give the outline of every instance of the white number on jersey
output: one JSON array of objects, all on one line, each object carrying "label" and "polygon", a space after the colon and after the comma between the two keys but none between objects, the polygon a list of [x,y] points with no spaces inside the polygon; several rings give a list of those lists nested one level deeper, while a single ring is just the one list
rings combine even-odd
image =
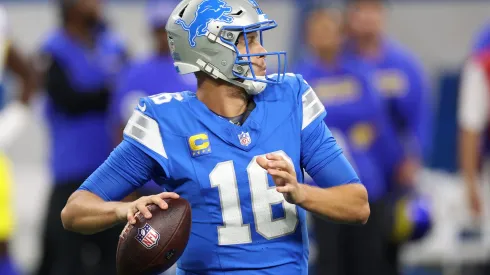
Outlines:
[{"label": "white number on jersey", "polygon": [[154,95],[149,97],[154,103],[158,105],[170,102],[173,99],[177,99],[175,100],[182,101],[183,99],[183,97],[181,93],[179,92],[177,93],[162,93]]},{"label": "white number on jersey", "polygon": [[[273,239],[293,233],[296,229],[298,222],[296,206],[285,201],[283,195],[275,190],[275,187],[269,187],[267,171],[263,169],[257,164],[256,160],[258,156],[252,159],[247,168],[247,172],[249,180],[252,203],[252,209],[255,222],[255,231],[267,239]],[[210,174],[210,182],[212,187],[218,187],[222,211],[223,225],[218,227],[218,236],[220,245],[231,245],[251,243],[252,241],[251,233],[249,224],[243,224],[243,217],[240,206],[240,197],[238,191],[237,181],[233,161],[219,162]],[[272,213],[272,205],[281,204],[284,210],[285,216],[279,219],[274,219]],[[283,151],[275,152],[281,155],[292,164],[291,160]]]}]

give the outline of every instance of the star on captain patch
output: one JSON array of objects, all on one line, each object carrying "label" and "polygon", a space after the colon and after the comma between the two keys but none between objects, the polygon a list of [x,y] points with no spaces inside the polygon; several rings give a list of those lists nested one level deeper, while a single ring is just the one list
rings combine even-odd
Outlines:
[{"label": "star on captain patch", "polygon": [[242,133],[238,135],[239,140],[241,145],[244,146],[248,146],[251,142],[251,138],[248,132],[242,132]]}]

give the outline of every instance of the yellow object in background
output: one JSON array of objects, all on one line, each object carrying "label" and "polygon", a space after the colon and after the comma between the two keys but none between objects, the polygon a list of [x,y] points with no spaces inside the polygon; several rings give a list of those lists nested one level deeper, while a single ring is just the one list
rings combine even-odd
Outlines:
[{"label": "yellow object in background", "polygon": [[13,211],[11,203],[12,203],[12,183],[10,167],[10,163],[8,159],[4,154],[0,153],[0,242],[4,241],[9,239],[13,230],[14,223],[13,222]]}]

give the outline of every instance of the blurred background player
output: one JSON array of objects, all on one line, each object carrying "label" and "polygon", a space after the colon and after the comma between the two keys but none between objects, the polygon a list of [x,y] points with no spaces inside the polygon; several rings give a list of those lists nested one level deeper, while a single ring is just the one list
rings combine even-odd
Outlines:
[{"label": "blurred background player", "polygon": [[[480,185],[483,165],[485,161],[482,157],[490,144],[488,138],[484,135],[488,130],[488,124],[489,108],[488,104],[490,88],[490,22],[482,27],[477,34],[473,42],[472,51],[463,69],[459,100],[458,117],[458,122],[460,131],[459,148],[460,165],[466,186],[468,197],[469,206],[475,222],[479,223],[481,221],[482,207],[482,187],[489,187]],[[489,192],[488,188],[483,188]]]},{"label": "blurred background player", "polygon": [[384,34],[386,12],[383,0],[349,0],[347,8],[347,40],[343,54],[345,58],[361,60],[373,68],[375,84],[385,102],[389,117],[412,160],[409,165],[408,161],[405,171],[398,180],[408,184],[413,181],[411,175],[430,152],[430,128],[431,116],[429,111],[430,103],[430,93],[424,72],[418,59],[406,48]]},{"label": "blurred background player", "polygon": [[[346,9],[347,24],[346,28],[347,40],[344,46],[343,55],[345,59],[362,61],[371,68],[376,88],[384,102],[388,120],[397,133],[393,138],[399,140],[403,145],[406,157],[399,167],[392,171],[387,170],[387,183],[389,195],[385,198],[389,203],[397,200],[399,196],[403,196],[407,193],[414,192],[417,176],[424,161],[430,154],[430,133],[432,117],[430,111],[430,93],[425,74],[419,61],[410,51],[389,37],[385,33],[386,10],[384,0],[349,0]],[[392,241],[386,256],[394,266],[395,271],[398,267],[398,259],[399,241]]]},{"label": "blurred background player", "polygon": [[[490,191],[489,178],[490,165],[488,156],[490,141],[489,123],[490,107],[489,103],[490,97],[490,25],[487,24],[477,35],[469,57],[464,66],[462,72],[458,103],[459,149],[459,162],[466,189],[468,206],[472,215],[473,229],[483,233],[485,247],[489,247],[490,225]],[[486,274],[490,274],[490,259],[482,267]]]},{"label": "blurred background player", "polygon": [[149,0],[146,5],[146,13],[147,23],[151,38],[153,49],[150,55],[141,60],[135,61],[123,75],[119,81],[117,90],[113,98],[112,108],[115,109],[111,112],[114,117],[117,129],[117,136],[116,145],[122,140],[122,131],[133,111],[135,105],[141,97],[167,92],[178,92],[186,90],[195,91],[197,87],[197,83],[194,75],[181,75],[177,73],[170,51],[165,27],[168,18],[174,7],[174,3],[163,0]]},{"label": "blurred background player", "polygon": [[125,65],[127,56],[125,47],[110,30],[103,20],[102,0],[58,0],[61,25],[57,29],[51,32],[41,47],[39,68],[42,75],[43,89],[47,95],[46,115],[51,141],[51,172],[54,183],[49,200],[43,238],[43,247],[41,264],[38,271],[38,275],[95,274],[106,275],[115,273],[115,256],[120,226],[93,236],[78,235],[64,230],[59,215],[70,194],[83,182],[85,178],[105,160],[114,146],[110,129],[108,111],[111,96],[111,92],[119,73]]},{"label": "blurred background player", "polygon": [[8,148],[20,132],[24,123],[28,116],[28,105],[35,86],[34,74],[28,63],[10,39],[7,14],[2,5],[0,5],[0,95],[2,103],[0,107],[4,107],[5,93],[5,88],[2,84],[4,75],[7,71],[13,73],[20,78],[21,92],[19,97],[0,111],[0,153],[0,274],[5,275],[12,275],[17,274],[18,270],[9,254],[9,241],[14,229],[14,217],[12,205],[13,188],[11,170],[9,161],[3,153],[4,149]]},{"label": "blurred background player", "polygon": [[[386,121],[385,112],[380,98],[372,83],[369,70],[362,70],[363,64],[344,60],[340,54],[343,35],[342,31],[343,23],[342,13],[338,9],[330,8],[315,11],[308,17],[306,34],[311,51],[310,57],[299,65],[298,72],[306,78],[324,105],[329,115],[325,119],[337,141],[352,164],[368,190],[371,210],[371,215],[367,224],[363,227],[355,227],[333,223],[314,217],[314,230],[319,250],[316,262],[316,274],[343,275],[380,274],[396,274],[386,257],[388,224],[386,219],[387,207],[381,200],[387,191],[384,181],[386,182],[384,169],[393,170],[404,158],[401,146],[396,139],[392,139],[394,132]],[[390,155],[390,158],[378,158],[379,154]]]}]

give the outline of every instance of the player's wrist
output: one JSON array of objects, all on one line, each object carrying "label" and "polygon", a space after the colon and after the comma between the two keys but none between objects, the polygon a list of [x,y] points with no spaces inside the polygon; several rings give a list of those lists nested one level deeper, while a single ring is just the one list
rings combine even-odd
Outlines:
[{"label": "player's wrist", "polygon": [[308,193],[311,192],[311,186],[308,185],[303,183],[298,183],[298,186],[299,190],[297,199],[296,204],[297,205],[304,208],[304,206],[308,204]]},{"label": "player's wrist", "polygon": [[127,222],[127,214],[131,206],[131,202],[110,202],[112,210],[111,213],[113,213],[115,219],[117,223],[122,223]]}]

